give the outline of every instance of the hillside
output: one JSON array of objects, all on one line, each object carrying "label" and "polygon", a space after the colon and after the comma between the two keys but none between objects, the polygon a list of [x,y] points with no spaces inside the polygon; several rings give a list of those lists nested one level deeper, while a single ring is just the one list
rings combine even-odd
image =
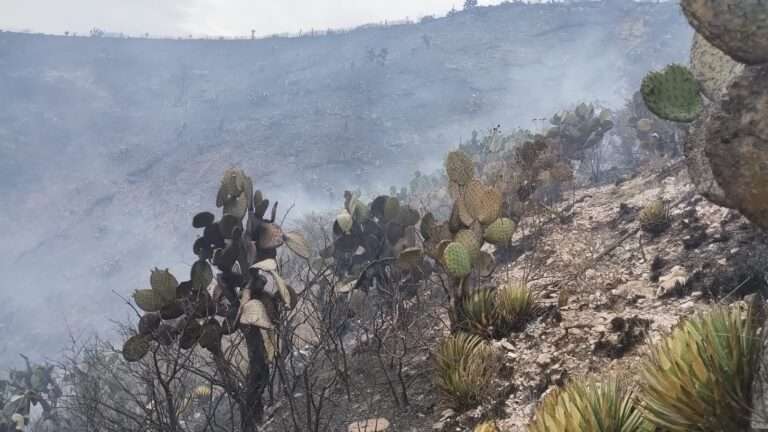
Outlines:
[{"label": "hillside", "polygon": [[108,320],[127,316],[126,308],[111,291],[124,295],[148,282],[136,279],[156,264],[184,270],[192,258],[186,240],[195,234],[185,222],[215,190],[215,180],[228,165],[238,165],[253,175],[257,187],[276,193],[283,211],[296,202],[292,215],[337,203],[345,186],[381,189],[417,169],[432,170],[446,150],[469,138],[470,132],[500,123],[507,129],[522,126],[581,100],[597,100],[608,106],[621,106],[648,70],[687,58],[691,31],[675,4],[609,1],[575,5],[554,4],[540,5],[504,4],[411,25],[364,29],[329,36],[249,41],[163,40],[60,37],[0,32],[0,195],[0,222],[6,227],[0,249],[0,269],[5,275],[0,302],[0,328],[9,336],[0,340],[0,362],[7,364],[19,353],[50,354],[66,343],[66,334],[94,326],[109,333]]}]

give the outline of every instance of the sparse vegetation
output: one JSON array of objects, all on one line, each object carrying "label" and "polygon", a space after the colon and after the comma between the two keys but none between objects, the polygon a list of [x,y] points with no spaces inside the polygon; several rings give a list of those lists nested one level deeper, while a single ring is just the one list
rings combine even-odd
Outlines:
[{"label": "sparse vegetation", "polygon": [[[498,125],[446,154],[442,171],[428,176],[417,171],[407,186],[392,186],[388,196],[348,189],[338,210],[303,218],[302,231],[285,232],[276,208],[241,169],[226,169],[214,201],[221,214],[204,211],[192,216],[192,227],[201,231],[191,247],[197,257],[186,278],[168,269],[153,268],[146,289],[137,289],[127,301],[137,318],[120,328],[122,348],[98,339],[78,347],[58,366],[30,364],[0,380],[0,432],[30,429],[32,408],[40,407],[39,427],[60,431],[155,432],[293,432],[422,430],[400,422],[406,417],[432,417],[448,405],[435,428],[498,432],[500,416],[505,404],[538,405],[533,417],[515,424],[531,432],[742,431],[759,415],[753,401],[764,354],[766,305],[759,293],[747,304],[708,306],[701,301],[677,299],[697,288],[700,297],[731,301],[765,277],[762,259],[735,288],[719,282],[716,272],[732,267],[742,246],[766,241],[741,223],[729,248],[726,226],[737,218],[703,206],[686,187],[665,181],[668,171],[640,178],[609,176],[605,164],[608,151],[625,153],[629,172],[646,162],[635,159],[637,150],[657,158],[679,155],[681,123],[694,123],[685,148],[691,178],[710,171],[719,181],[709,183],[735,193],[718,197],[759,222],[764,220],[764,153],[765,111],[766,53],[768,6],[751,3],[682,0],[683,11],[697,30],[690,69],[676,64],[649,75],[624,110],[610,111],[597,103],[578,103],[546,119],[538,131],[519,129],[506,136]],[[403,52],[376,47],[356,51],[372,74],[392,73]],[[412,57],[444,49],[445,41],[425,35],[414,39]],[[456,21],[486,12],[467,0],[463,12],[452,11],[448,19]],[[734,142],[734,156],[726,165],[717,160],[718,144]],[[621,24],[624,37],[643,36],[643,20]],[[474,94],[461,103],[472,113],[488,99]],[[748,187],[726,187],[726,174],[749,180]],[[669,328],[671,332],[643,350],[637,347]],[[659,196],[639,210],[634,204],[639,196]],[[692,145],[716,137],[695,155]],[[615,139],[632,139],[618,150],[611,142]],[[670,242],[683,243],[683,252],[671,252]],[[107,224],[99,222],[99,236],[107,236]],[[581,370],[574,357],[591,359]],[[681,267],[671,255],[693,261]],[[675,226],[671,229],[670,206],[674,207]],[[364,87],[369,102],[378,96]],[[705,253],[695,250],[709,239]],[[606,369],[602,376],[583,373]],[[105,34],[94,28],[94,39]]]}]

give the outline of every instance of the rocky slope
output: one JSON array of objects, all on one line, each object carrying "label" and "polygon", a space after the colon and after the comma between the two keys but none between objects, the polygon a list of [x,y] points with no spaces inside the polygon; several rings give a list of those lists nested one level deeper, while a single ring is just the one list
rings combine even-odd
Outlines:
[{"label": "rocky slope", "polygon": [[[376,376],[366,359],[352,359],[355,378],[365,380],[366,385],[355,386],[352,403],[346,404],[339,418],[339,431],[352,421],[382,416],[392,424],[388,431],[464,431],[483,420],[494,420],[503,432],[523,432],[541,398],[551,389],[581,375],[613,373],[632,377],[648,345],[670,330],[682,319],[717,302],[740,302],[747,295],[766,292],[765,270],[768,266],[768,237],[738,213],[715,205],[697,195],[681,160],[645,167],[639,175],[608,185],[581,189],[559,207],[570,207],[567,218],[549,218],[544,224],[530,223],[520,229],[510,250],[496,252],[499,265],[495,278],[498,284],[527,274],[541,304],[539,316],[522,331],[492,343],[502,359],[493,388],[487,389],[488,402],[467,412],[456,412],[441,399],[431,380],[432,360],[428,350],[412,359],[405,369],[413,383],[408,410],[395,409],[384,390],[383,377]],[[640,229],[638,215],[641,208],[658,197],[670,204],[669,228],[655,236]],[[423,317],[434,325],[423,332],[425,343],[433,348],[446,329],[429,313]],[[541,230],[540,240],[532,243],[528,240],[534,226]]]},{"label": "rocky slope", "polygon": [[0,247],[0,271],[6,274],[0,294],[1,363],[11,362],[17,352],[52,353],[65,343],[67,333],[96,328],[109,332],[108,320],[127,317],[127,310],[112,290],[124,295],[146,282],[141,279],[154,264],[183,272],[191,261],[188,241],[194,234],[186,221],[215,190],[215,180],[228,165],[239,165],[254,177],[256,184],[284,202],[298,202],[297,212],[328,204],[327,195],[350,185],[386,186],[401,174],[437,162],[423,155],[439,154],[475,129],[499,123],[509,126],[528,125],[531,121],[584,98],[619,105],[648,70],[686,58],[691,32],[674,4],[609,1],[578,4],[507,4],[411,25],[365,29],[325,37],[247,41],[157,40],[60,37],[0,32],[0,193],[0,223],[6,227]]}]

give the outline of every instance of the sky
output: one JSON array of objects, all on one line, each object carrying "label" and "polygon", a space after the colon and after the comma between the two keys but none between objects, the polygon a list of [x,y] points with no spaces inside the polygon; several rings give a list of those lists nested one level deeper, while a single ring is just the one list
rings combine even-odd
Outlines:
[{"label": "sky", "polygon": [[[226,36],[250,36],[252,28],[260,36],[281,33],[354,27],[358,25],[409,18],[415,20],[426,15],[443,15],[452,8],[461,9],[465,0],[0,0],[0,30],[28,31],[52,34],[62,34],[67,31],[85,34],[95,27],[110,32],[132,35],[179,36],[195,35]],[[479,5],[497,4],[502,0],[480,0]]]}]

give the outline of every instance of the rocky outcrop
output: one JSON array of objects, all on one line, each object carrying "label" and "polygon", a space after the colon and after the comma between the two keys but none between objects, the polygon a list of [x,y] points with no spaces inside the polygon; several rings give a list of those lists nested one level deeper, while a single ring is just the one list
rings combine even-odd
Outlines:
[{"label": "rocky outcrop", "polygon": [[728,202],[732,204],[749,219],[763,228],[768,228],[768,66],[747,68],[731,85],[720,109],[714,112],[704,131],[704,138],[706,142],[705,153],[717,182],[724,192]]}]

